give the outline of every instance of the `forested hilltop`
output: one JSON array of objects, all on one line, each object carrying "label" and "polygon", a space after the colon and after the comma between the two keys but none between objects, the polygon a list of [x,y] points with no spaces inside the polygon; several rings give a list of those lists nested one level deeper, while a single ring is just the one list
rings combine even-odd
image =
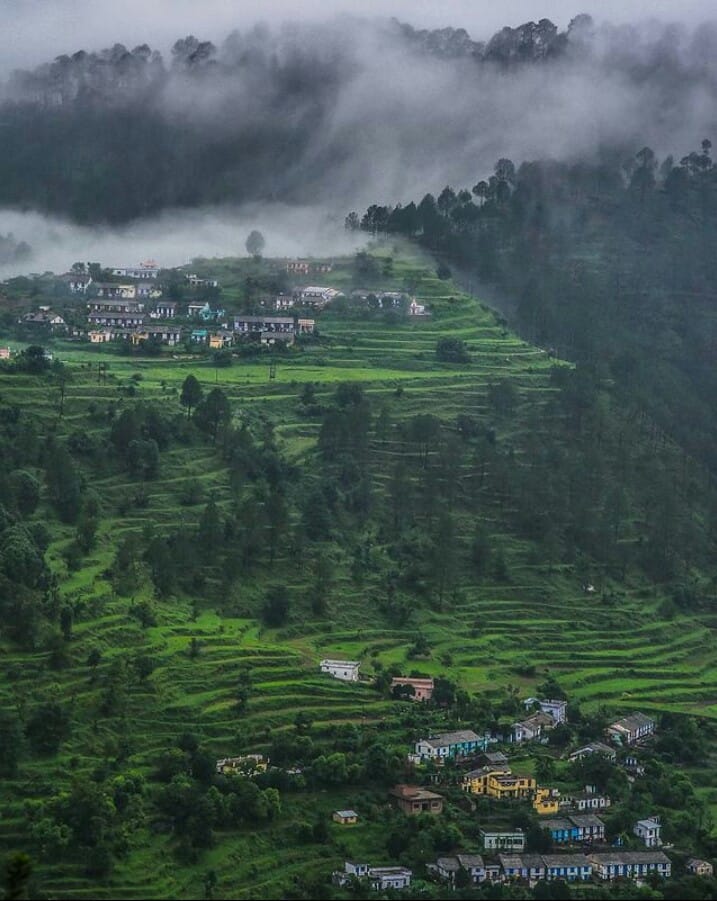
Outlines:
[{"label": "forested hilltop", "polygon": [[461,28],[421,31],[401,23],[342,19],[326,24],[297,24],[235,32],[219,45],[190,35],[175,42],[167,59],[146,43],[131,49],[119,44],[101,51],[77,48],[36,69],[11,73],[1,88],[0,205],[52,211],[82,222],[123,222],[168,208],[271,200],[357,204],[382,196],[404,202],[421,187],[435,192],[449,179],[479,177],[498,156],[595,159],[596,148],[616,148],[626,152],[641,137],[661,148],[674,145],[683,135],[707,132],[715,97],[716,31],[707,25],[689,31],[654,25],[611,27],[578,15],[563,32],[547,19],[501,30],[485,43],[475,41]]},{"label": "forested hilltop", "polygon": [[[717,350],[717,267],[713,250],[717,232],[717,171],[711,158],[711,142],[705,138],[701,146],[678,159],[660,158],[647,146],[631,157],[607,153],[596,163],[529,162],[516,166],[508,158],[499,161],[491,178],[459,190],[446,187],[437,198],[429,194],[418,202],[395,207],[371,206],[361,219],[354,213],[347,218],[347,228],[362,228],[373,234],[406,235],[479,279],[497,286],[514,311],[514,318],[525,336],[578,363],[588,407],[600,386],[610,385],[629,416],[645,417],[660,441],[673,442],[714,477],[717,470],[717,434],[715,354]],[[679,527],[680,516],[663,512]]]}]

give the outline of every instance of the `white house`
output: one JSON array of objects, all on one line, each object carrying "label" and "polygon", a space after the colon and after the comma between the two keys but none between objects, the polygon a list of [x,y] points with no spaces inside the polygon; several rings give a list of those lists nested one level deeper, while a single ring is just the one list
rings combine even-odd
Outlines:
[{"label": "white house", "polygon": [[344,886],[349,883],[350,879],[368,880],[375,891],[384,891],[388,889],[404,889],[410,886],[413,871],[404,867],[373,867],[366,863],[350,861],[345,861],[344,870],[334,872],[331,879],[335,885]]},{"label": "white house", "polygon": [[545,876],[546,880],[561,879],[567,881],[588,881],[592,875],[592,865],[584,854],[551,854],[542,856],[545,867]]},{"label": "white house", "polygon": [[63,329],[67,326],[65,320],[59,315],[51,311],[49,307],[41,306],[37,312],[29,313],[25,314],[20,321],[26,325],[35,326],[45,326],[54,331]]},{"label": "white house", "polygon": [[656,722],[650,717],[638,712],[618,720],[607,727],[606,731],[609,737],[617,743],[631,745],[655,733]]},{"label": "white house", "polygon": [[421,760],[463,756],[485,749],[487,740],[471,730],[462,730],[454,732],[441,734],[417,741],[415,745],[415,756]]},{"label": "white house", "polygon": [[302,304],[319,308],[325,305],[340,295],[341,292],[334,288],[321,286],[307,286],[307,287],[295,289],[294,293],[297,301]]},{"label": "white house", "polygon": [[545,865],[542,856],[535,854],[522,855],[518,854],[498,854],[503,876],[508,880],[518,878],[526,879],[531,884],[545,878],[546,872]]},{"label": "white house", "polygon": [[332,880],[335,885],[343,886],[347,884],[351,878],[362,879],[367,877],[370,865],[366,863],[351,861],[345,861],[344,867],[344,871],[335,871],[332,875]]},{"label": "white house", "polygon": [[310,267],[309,261],[295,260],[288,260],[286,264],[286,272],[297,273],[304,275],[308,275]]},{"label": "white house", "polygon": [[710,877],[714,876],[714,867],[710,862],[702,859],[694,858],[690,858],[685,866],[687,870],[694,875]]},{"label": "white house", "polygon": [[531,886],[540,880],[550,880],[561,879],[567,881],[586,881],[590,879],[592,874],[592,865],[586,856],[582,854],[551,854],[547,855],[531,854],[499,854],[502,881],[508,881],[519,878],[528,881]]},{"label": "white house", "polygon": [[468,873],[472,884],[483,883],[486,878],[485,865],[482,856],[474,854],[466,854],[460,853],[453,857],[444,857],[438,858],[435,864],[428,864],[427,869],[432,870],[441,878],[453,883],[458,872],[462,869]]},{"label": "white house", "polygon": [[492,831],[480,830],[480,834],[483,844],[484,850],[489,851],[506,850],[521,851],[525,851],[525,834],[520,828],[513,831]]},{"label": "white house", "polygon": [[368,878],[371,884],[372,889],[379,891],[384,891],[388,889],[404,889],[409,887],[411,883],[412,873],[410,869],[403,867],[370,867],[368,871]]},{"label": "white house", "polygon": [[530,697],[523,702],[526,709],[531,709],[537,704],[541,712],[552,717],[556,724],[567,722],[567,701],[559,699],[541,699]]},{"label": "white house", "polygon": [[139,267],[118,267],[112,269],[112,274],[117,277],[139,279],[157,279],[161,270],[153,259],[139,264]]},{"label": "white house", "polygon": [[252,776],[262,772],[266,772],[268,766],[269,760],[261,754],[248,754],[236,757],[223,758],[216,761],[215,768],[216,773],[222,775],[239,775]]},{"label": "white house", "polygon": [[597,754],[606,758],[612,762],[616,762],[617,753],[615,749],[599,741],[596,741],[579,748],[570,754],[569,759],[571,762],[589,756],[593,754]]},{"label": "white house", "polygon": [[193,273],[185,274],[185,278],[190,286],[195,287],[209,287],[216,288],[220,285],[216,279],[204,278],[200,277]]},{"label": "white house", "polygon": [[517,722],[512,725],[512,730],[510,736],[510,741],[517,743],[521,743],[525,741],[539,740],[543,732],[551,729],[557,724],[551,715],[538,711],[522,721]]},{"label": "white house", "polygon": [[593,868],[593,873],[601,879],[608,880],[619,878],[625,878],[641,881],[651,873],[655,873],[664,878],[669,878],[671,874],[671,863],[668,857],[661,851],[642,851],[640,852],[611,852],[590,854],[588,858]]},{"label": "white house", "polygon": [[66,283],[71,293],[76,294],[85,294],[93,281],[91,275],[80,273],[68,273],[62,276],[62,280]]},{"label": "white house", "polygon": [[156,303],[154,310],[150,311],[150,317],[154,319],[172,319],[176,317],[178,304],[176,302],[169,300],[163,300]]},{"label": "white house", "polygon": [[320,663],[320,672],[327,673],[340,680],[354,682],[359,680],[359,674],[360,662],[331,659],[323,659]]},{"label": "white house", "polygon": [[145,282],[146,283],[139,283],[133,286],[134,287],[138,298],[151,299],[156,299],[162,296],[162,290],[156,286]]},{"label": "white house", "polygon": [[585,791],[576,793],[570,793],[564,796],[564,803],[577,811],[584,812],[603,810],[611,806],[611,799],[606,795],[596,791],[594,786],[585,786]]},{"label": "white house", "polygon": [[659,816],[654,816],[650,818],[637,821],[633,827],[633,833],[643,841],[646,847],[650,848],[659,847],[663,844],[661,837],[661,825]]}]

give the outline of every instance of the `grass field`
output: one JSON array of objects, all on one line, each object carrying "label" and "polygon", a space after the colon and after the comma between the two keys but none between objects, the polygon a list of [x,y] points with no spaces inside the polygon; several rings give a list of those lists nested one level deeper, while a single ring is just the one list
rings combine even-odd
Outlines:
[{"label": "grass field", "polygon": [[[290,728],[300,711],[310,716],[316,736],[342,722],[395,729],[395,705],[379,697],[367,684],[345,685],[318,674],[318,660],[325,655],[360,659],[368,676],[377,662],[449,675],[470,691],[496,695],[511,684],[526,692],[549,671],[587,710],[602,704],[617,711],[683,711],[717,718],[717,662],[711,617],[678,614],[668,623],[655,614],[662,598],[635,576],[619,586],[620,602],[606,603],[583,591],[584,574],[572,568],[535,565],[526,546],[508,534],[501,537],[510,563],[510,583],[461,579],[459,599],[443,611],[418,610],[405,628],[392,628],[379,616],[366,591],[349,581],[342,548],[335,549],[337,581],[333,589],[328,623],[298,617],[282,630],[268,630],[249,614],[263,582],[242,586],[221,604],[198,597],[197,619],[187,598],[153,602],[158,625],[143,628],[129,610],[149,589],[132,598],[116,596],[104,575],[121,537],[151,521],[159,528],[175,526],[201,510],[179,504],[182,486],[196,480],[221,501],[228,497],[226,470],[209,445],[175,448],[162,455],[161,476],[148,485],[149,508],[122,514],[118,510],[132,483],[114,473],[93,481],[104,508],[99,543],[77,572],[68,572],[61,553],[72,532],[52,522],[53,541],[48,554],[63,595],[85,605],[75,626],[70,667],[57,674],[42,665],[45,654],[21,652],[7,642],[0,645],[3,702],[26,703],[56,691],[71,702],[76,728],[58,757],[45,761],[29,758],[18,778],[3,787],[0,847],[7,850],[26,846],[24,802],[69,785],[75,772],[88,772],[117,756],[120,742],[131,767],[147,774],[156,756],[186,730],[194,731],[217,757],[267,748],[269,737]],[[61,428],[66,432],[94,430],[91,409],[116,401],[129,383],[136,385],[136,397],[177,407],[180,384],[192,372],[207,388],[217,382],[229,395],[235,415],[263,416],[274,424],[282,452],[298,462],[312,453],[319,425],[297,415],[297,399],[304,383],[315,382],[318,399],[328,398],[339,380],[360,381],[372,400],[389,402],[396,421],[429,410],[449,423],[460,412],[485,413],[489,382],[509,377],[518,389],[522,413],[541,408],[552,389],[547,378],[554,361],[504,328],[496,315],[427,271],[423,259],[404,256],[385,287],[399,285],[409,272],[418,275],[418,298],[433,305],[432,318],[397,323],[327,312],[317,317],[322,342],[279,359],[273,380],[266,360],[241,361],[217,370],[207,361],[169,354],[161,359],[113,356],[70,342],[56,342],[53,352],[72,369]],[[201,897],[203,872],[216,870],[223,897],[268,897],[295,872],[323,874],[341,861],[335,850],[292,845],[292,831],[301,812],[299,799],[287,797],[282,822],[264,830],[227,832],[197,866],[179,866],[169,854],[167,836],[133,836],[132,853],[117,862],[112,877],[100,884],[83,878],[79,861],[44,865],[40,884],[50,898]],[[95,716],[98,689],[85,662],[92,647],[102,650],[101,672],[127,654],[148,653],[158,662],[151,679],[129,691],[119,732]],[[31,410],[51,423],[57,419],[57,391],[19,374],[0,381],[2,400]],[[333,828],[348,852],[377,854],[383,840],[376,824],[368,823],[351,832]],[[435,360],[436,340],[445,335],[462,337],[473,353],[470,366],[439,365]],[[234,688],[244,667],[250,666],[255,687],[246,713],[239,718],[234,708]],[[431,657],[413,663],[405,656],[418,630],[429,641]],[[336,793],[316,800],[326,810],[355,803],[351,793]],[[110,363],[106,379],[98,383],[97,362]],[[410,724],[396,730],[396,741],[409,741]],[[521,428],[526,419],[520,414],[504,428]],[[200,643],[197,658],[188,655],[192,638]],[[534,676],[524,677],[518,663],[534,667]]]}]

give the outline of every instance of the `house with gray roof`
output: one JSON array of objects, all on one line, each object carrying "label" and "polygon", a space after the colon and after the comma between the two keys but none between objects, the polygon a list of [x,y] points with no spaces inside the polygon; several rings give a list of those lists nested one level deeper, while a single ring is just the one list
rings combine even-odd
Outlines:
[{"label": "house with gray roof", "polygon": [[637,712],[614,722],[607,727],[606,732],[609,738],[615,743],[625,745],[632,745],[654,734],[656,727],[655,720],[644,714]]}]

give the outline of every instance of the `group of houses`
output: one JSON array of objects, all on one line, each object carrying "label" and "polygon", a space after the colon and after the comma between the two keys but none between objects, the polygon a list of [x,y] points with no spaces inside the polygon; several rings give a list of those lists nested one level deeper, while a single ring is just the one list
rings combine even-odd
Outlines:
[{"label": "group of houses", "polygon": [[[292,344],[297,336],[313,334],[315,330],[315,321],[309,318],[268,316],[235,316],[230,329],[224,310],[212,307],[208,302],[189,303],[186,310],[187,318],[198,319],[207,324],[214,322],[214,327],[188,328],[172,322],[180,315],[177,302],[160,299],[147,309],[141,297],[120,290],[124,287],[118,283],[107,293],[100,294],[88,302],[89,340],[93,343],[103,343],[119,339],[130,340],[134,343],[152,339],[174,346],[188,337],[191,343],[208,345],[210,349],[220,349],[231,346],[237,341],[244,339],[253,340],[265,345]],[[209,283],[213,280],[199,280],[192,275],[193,280]]]},{"label": "group of houses", "polygon": [[[508,730],[497,735],[487,733],[480,736],[471,730],[464,730],[454,733],[446,733],[421,739],[415,743],[414,752],[408,756],[411,763],[424,763],[429,760],[441,762],[449,758],[465,758],[481,751],[486,752],[488,743],[501,740],[517,744],[532,740],[542,740],[543,733],[567,721],[567,702],[563,700],[548,699],[542,700],[530,698],[525,701],[526,708],[539,707],[525,719],[513,723]],[[414,690],[425,681],[400,677],[393,680],[392,685],[414,684]],[[489,773],[482,770],[470,774],[477,779],[484,779]],[[500,776],[507,777],[511,775],[509,770],[502,772],[492,770],[496,779]],[[426,696],[422,693],[421,700]],[[419,698],[418,693],[413,696]]]},{"label": "group of houses", "polygon": [[106,297],[124,297],[130,300],[137,297],[150,298],[159,297],[162,293],[158,280],[161,270],[155,260],[148,260],[136,266],[110,267],[109,271],[112,277],[123,281],[105,282],[94,279],[91,271],[86,267],[73,267],[73,271],[66,273],[59,278],[72,294],[81,295],[93,294]]},{"label": "group of houses", "polygon": [[344,871],[335,871],[332,875],[332,880],[335,885],[342,887],[350,885],[352,881],[366,882],[376,891],[384,891],[388,889],[395,889],[400,890],[410,887],[413,874],[410,869],[403,867],[373,867],[369,864],[351,861],[345,861]]},{"label": "group of houses", "polygon": [[354,304],[359,303],[378,310],[398,310],[405,311],[410,317],[427,317],[431,315],[426,306],[418,303],[415,298],[408,295],[404,292],[386,291],[370,291],[358,289],[351,292],[350,298]]},{"label": "group of houses", "polygon": [[330,273],[333,269],[333,263],[325,261],[321,261],[306,259],[292,259],[286,261],[285,268],[287,272],[296,275],[307,276],[319,273],[321,274]]},{"label": "group of houses", "polygon": [[530,697],[524,701],[525,711],[533,710],[529,716],[512,724],[510,733],[504,737],[510,742],[517,744],[527,741],[540,740],[544,733],[567,721],[567,701],[560,699],[539,699]]},{"label": "group of houses", "polygon": [[40,329],[44,332],[49,332],[53,334],[64,334],[67,330],[67,324],[65,319],[59,314],[51,310],[50,306],[42,305],[34,311],[25,314],[19,319],[20,324],[33,329]]},{"label": "group of houses", "polygon": [[[651,876],[667,879],[672,875],[671,861],[663,852],[606,851],[584,854],[545,854],[499,853],[495,859],[486,859],[479,853],[462,853],[441,857],[426,866],[427,872],[439,880],[455,886],[508,883],[520,881],[533,887],[539,881],[563,880],[567,882],[608,881],[625,878],[640,884]],[[364,882],[377,891],[409,889],[413,878],[413,870],[400,866],[374,867],[367,863],[346,860],[343,869],[332,873],[332,882],[339,887]],[[694,872],[712,875],[712,867],[707,861],[690,860]]]},{"label": "group of houses", "polygon": [[[390,688],[392,696],[399,699],[408,699],[419,702],[432,700],[435,685],[432,677],[408,677],[398,676],[391,679]],[[319,667],[322,673],[326,673],[340,680],[352,682],[359,681],[360,662],[336,659],[325,659],[320,661]]]},{"label": "group of houses", "polygon": [[215,772],[219,775],[230,775],[253,776],[266,771],[270,761],[261,754],[248,754],[236,757],[222,758],[216,761],[215,768]]},{"label": "group of houses", "polygon": [[[549,731],[567,722],[568,701],[561,699],[528,697],[523,703],[529,715],[497,733],[479,735],[470,729],[430,736],[418,740],[408,758],[410,763],[421,764],[431,761],[441,763],[448,759],[467,759],[479,752],[486,752],[489,743],[502,741],[508,744],[521,744],[532,741],[546,742]],[[618,750],[633,747],[648,739],[655,733],[656,723],[653,717],[637,712],[621,718],[608,725],[604,733],[611,744],[595,741],[581,747],[572,752],[569,759],[574,761],[596,753],[615,763]],[[525,793],[535,792],[537,787],[516,777],[505,766],[507,759],[502,753],[494,760],[489,759],[483,767],[466,774],[464,785],[470,792],[490,794],[494,797],[515,797]],[[429,677],[410,677],[398,676],[392,678],[390,686],[393,698],[429,701],[433,698],[434,680]],[[320,670],[342,681],[359,682],[360,661],[325,659],[320,662]],[[624,762],[625,768],[640,775],[641,768],[636,757],[626,756]],[[544,795],[539,812],[552,813],[554,804]],[[584,809],[600,807],[594,798],[585,797],[581,801]]]},{"label": "group of houses", "polygon": [[496,860],[484,860],[480,854],[458,854],[454,856],[438,858],[434,864],[429,864],[427,869],[444,881],[455,884],[459,872],[465,871],[464,880],[466,884],[479,884],[489,882],[509,882],[521,880],[533,885],[540,880],[550,881],[559,879],[570,882],[598,879],[606,882],[619,878],[641,882],[653,874],[663,878],[671,877],[671,862],[663,852],[596,851],[591,853],[550,854],[499,853]]},{"label": "group of houses", "polygon": [[[645,851],[616,850],[605,846],[605,825],[593,814],[574,814],[564,818],[544,820],[541,825],[548,830],[554,843],[562,845],[580,845],[582,849],[551,854],[525,854],[526,838],[522,829],[504,831],[480,830],[482,849],[490,856],[484,860],[482,854],[472,853],[440,858],[426,868],[437,877],[454,884],[459,872],[464,870],[463,885],[521,880],[533,884],[540,880],[562,879],[567,881],[608,880],[624,878],[639,882],[651,875],[667,878],[671,875],[671,861],[659,848],[659,818],[636,822],[633,832],[645,842]],[[444,811],[444,799],[442,795],[417,785],[398,784],[388,793],[397,809],[409,817],[425,814],[437,816]],[[380,868],[382,872],[394,872],[401,883],[380,884],[369,876],[370,866],[346,861],[345,871],[333,874],[335,885],[346,885],[352,878],[367,879],[376,888],[408,888],[413,873],[399,867]],[[358,816],[354,810],[334,812],[334,820],[343,824],[356,824]],[[687,866],[703,875],[711,874],[711,863],[692,858]],[[570,799],[573,804],[582,799],[582,793]],[[585,794],[601,798],[594,790]],[[658,826],[658,837],[656,841],[654,828]],[[609,803],[602,798],[603,807]]]},{"label": "group of houses", "polygon": [[[104,297],[98,296],[87,303],[87,339],[93,344],[101,344],[122,340],[137,344],[146,341],[155,341],[174,347],[188,338],[192,344],[207,345],[211,350],[229,347],[242,340],[256,341],[264,345],[292,345],[297,336],[313,335],[316,322],[310,318],[258,316],[238,316],[234,318],[233,327],[191,328],[172,322],[177,314],[177,304],[162,300],[148,310],[143,301],[125,297]],[[24,325],[40,325],[54,333],[65,332],[67,328],[65,320],[45,306],[36,312],[27,314],[21,320]],[[201,305],[192,315],[203,319],[202,313],[209,305]]]},{"label": "group of houses", "polygon": [[[479,751],[486,752],[488,743],[502,741],[511,744],[520,744],[531,741],[547,742],[546,733],[567,722],[568,701],[561,699],[528,697],[523,703],[529,716],[515,722],[498,734],[485,734],[481,736],[470,730],[430,736],[415,743],[414,753],[409,755],[409,762],[420,763],[432,760],[441,762],[448,758],[465,758]],[[613,761],[617,760],[617,749],[638,745],[656,732],[655,719],[639,712],[621,718],[608,725],[605,732],[612,744],[595,741],[576,749],[570,756],[571,762],[595,753]],[[390,686],[393,697],[418,701],[429,701],[433,698],[434,680],[430,677],[410,677],[398,676],[392,678]],[[337,659],[320,660],[320,671],[343,681],[359,681],[360,662]],[[244,317],[243,321],[262,317]],[[286,328],[290,320],[285,319]]]},{"label": "group of houses", "polygon": [[[225,310],[206,300],[195,300],[183,305],[165,297],[160,277],[161,269],[153,259],[135,266],[110,268],[112,281],[101,281],[88,269],[70,272],[60,277],[71,294],[88,298],[87,330],[73,328],[72,337],[87,337],[92,344],[102,344],[114,341],[126,341],[136,345],[148,341],[175,346],[188,339],[192,344],[206,345],[211,349],[221,349],[242,341],[254,341],[264,345],[292,345],[297,337],[313,334],[316,330],[315,321],[303,311],[319,311],[343,294],[339,289],[324,285],[295,286],[291,291],[263,299],[259,306],[274,310],[278,315],[238,316],[230,324]],[[62,335],[70,330],[63,316],[45,306],[25,315],[19,322],[28,327],[41,327],[44,331]],[[370,295],[380,308],[401,306],[412,316],[429,315],[424,306],[402,293],[386,291]],[[332,272],[332,263],[290,259],[286,264],[287,271],[302,276]],[[185,282],[191,289],[220,288],[217,279],[201,277],[194,273],[184,273]],[[200,320],[203,327],[193,328],[186,320]]]}]

